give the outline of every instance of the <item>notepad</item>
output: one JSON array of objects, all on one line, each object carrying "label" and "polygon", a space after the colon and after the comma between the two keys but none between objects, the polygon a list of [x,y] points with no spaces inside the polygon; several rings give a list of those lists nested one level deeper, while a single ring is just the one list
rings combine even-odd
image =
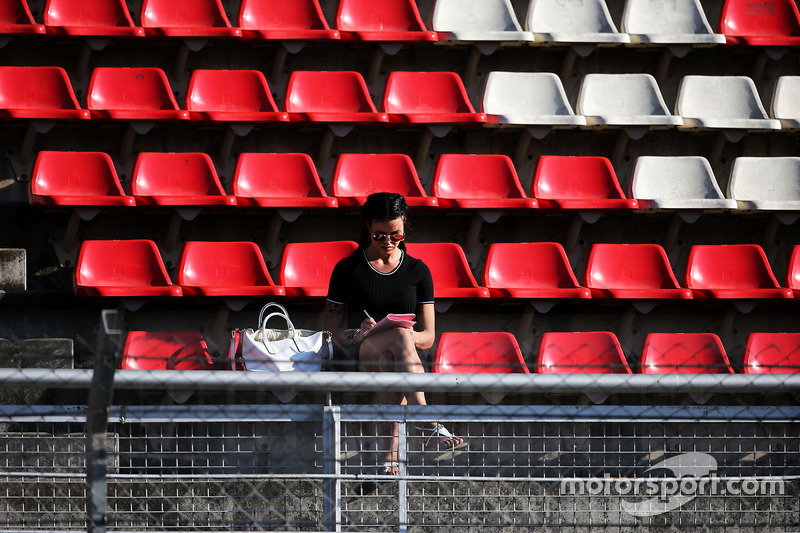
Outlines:
[{"label": "notepad", "polygon": [[399,327],[412,328],[416,323],[415,318],[415,314],[388,314],[364,334],[365,338],[373,334],[390,329]]}]

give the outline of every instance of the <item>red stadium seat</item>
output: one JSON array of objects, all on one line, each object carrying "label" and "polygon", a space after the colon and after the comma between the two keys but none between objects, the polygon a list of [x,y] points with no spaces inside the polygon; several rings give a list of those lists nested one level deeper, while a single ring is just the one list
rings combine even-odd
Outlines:
[{"label": "red stadium seat", "polygon": [[86,102],[93,118],[102,119],[145,121],[166,120],[189,120],[189,112],[179,108],[165,73],[160,68],[98,67],[93,70],[88,89]]},{"label": "red stadium seat", "polygon": [[800,245],[795,245],[792,252],[787,272],[787,285],[793,292],[795,298],[800,298]]},{"label": "red stadium seat", "polygon": [[193,71],[188,87],[185,102],[185,109],[189,111],[191,120],[202,121],[235,122],[289,122],[288,113],[278,111],[266,79],[263,73],[257,70],[219,70],[199,69]]},{"label": "red stadium seat", "polygon": [[48,34],[57,35],[100,37],[142,37],[146,34],[143,28],[135,26],[124,0],[47,0],[43,18]]},{"label": "red stadium seat", "polygon": [[269,274],[261,252],[254,242],[220,242],[190,241],[185,244],[178,269],[176,282],[181,286],[184,296],[206,296],[210,297],[227,296],[275,296],[284,294],[283,288],[275,285]]},{"label": "red stadium seat", "polygon": [[531,196],[537,199],[540,209],[578,209],[587,210],[624,209],[634,209],[638,206],[636,200],[626,198],[620,186],[611,162],[606,157],[586,156],[540,156],[531,189]]},{"label": "red stadium seat", "polygon": [[664,250],[659,244],[615,244],[597,243],[592,246],[585,272],[583,285],[591,290],[592,297],[603,299],[611,298],[618,299],[691,299],[692,291],[680,287]]},{"label": "red stadium seat", "polygon": [[232,183],[232,192],[239,206],[278,208],[337,208],[337,199],[328,196],[323,187],[313,161],[307,154],[297,153],[244,153],[239,156]]},{"label": "red stadium seat", "polygon": [[282,256],[278,279],[279,286],[283,286],[288,297],[306,297],[317,298],[326,297],[331,274],[336,263],[340,260],[351,255],[359,246],[353,241],[334,241],[330,242],[318,242],[290,243],[285,246]]},{"label": "red stadium seat", "polygon": [[103,152],[39,151],[34,167],[31,182],[31,204],[42,206],[96,206],[100,207],[125,206],[135,206],[135,198],[125,194],[110,156]]},{"label": "red stadium seat", "polygon": [[147,36],[155,37],[204,38],[233,38],[241,36],[241,29],[232,27],[220,0],[143,0],[140,18],[141,26],[145,28]]},{"label": "red stadium seat", "polygon": [[202,335],[195,331],[129,331],[123,348],[120,368],[124,370],[215,370],[208,347]]},{"label": "red stadium seat", "polygon": [[613,333],[605,331],[596,332],[547,332],[542,337],[535,372],[549,374],[566,373],[564,374],[577,373],[587,374],[596,373],[632,373],[617,338]]},{"label": "red stadium seat", "polygon": [[732,45],[765,46],[800,46],[800,15],[794,0],[767,0],[755,2],[746,0],[726,0],[723,6],[718,31],[725,35],[727,44]]},{"label": "red stadium seat", "polygon": [[410,255],[423,261],[430,269],[434,284],[434,297],[438,299],[483,298],[489,298],[489,292],[487,288],[478,286],[472,273],[463,250],[458,244],[450,242],[440,243],[407,243],[407,250]]},{"label": "red stadium seat", "polygon": [[37,24],[34,19],[26,0],[7,0],[0,3],[0,32],[4,37],[10,35],[43,34],[47,31],[43,24]]},{"label": "red stadium seat", "polygon": [[482,285],[489,289],[492,298],[558,299],[587,299],[591,297],[589,289],[580,286],[572,269],[562,245],[554,242],[540,243],[492,243],[489,248],[483,272]]},{"label": "red stadium seat", "polygon": [[242,37],[248,39],[293,40],[330,40],[339,38],[339,32],[330,28],[324,16],[318,0],[271,0],[267,3],[263,0],[242,0],[238,20],[238,25],[242,31]]},{"label": "red stadium seat", "polygon": [[393,192],[403,195],[409,207],[438,207],[438,200],[427,195],[421,184],[415,167],[409,156],[402,154],[341,154],[337,161],[332,181],[331,192],[337,199],[340,206],[351,207],[363,205],[368,195],[375,192]]},{"label": "red stadium seat", "polygon": [[81,109],[64,68],[53,66],[25,66],[17,67],[3,65],[0,69],[0,119],[54,120],[85,119],[91,118],[88,110]]},{"label": "red stadium seat", "polygon": [[445,154],[440,156],[435,172],[432,185],[432,195],[438,198],[439,207],[453,209],[530,209],[538,207],[536,200],[527,197],[519,181],[515,167],[508,156],[499,154]]},{"label": "red stadium seat", "polygon": [[204,153],[177,153],[143,152],[138,155],[131,180],[131,193],[140,205],[181,206],[236,206],[236,198],[225,193],[210,157]]},{"label": "red stadium seat", "polygon": [[529,373],[528,369],[516,339],[510,332],[443,332],[439,338],[433,364],[433,373]]},{"label": "red stadium seat", "polygon": [[644,374],[667,374],[671,373],[690,374],[730,374],[734,373],[724,348],[718,336],[712,333],[649,333],[645,340],[640,363],[640,372]]},{"label": "red stadium seat", "polygon": [[287,86],[284,105],[284,109],[289,112],[291,121],[306,122],[388,123],[387,115],[377,111],[361,73],[353,71],[294,71],[290,76]]},{"label": "red stadium seat", "polygon": [[390,122],[408,124],[432,124],[437,123],[460,124],[477,124],[486,122],[486,114],[476,113],[469,99],[461,78],[455,72],[415,72],[393,71],[388,75],[381,109],[388,114]]},{"label": "red stadium seat", "polygon": [[340,0],[336,17],[336,27],[340,32],[342,40],[369,41],[437,41],[437,33],[427,30],[422,20],[414,0],[383,0],[379,3],[372,0]]},{"label": "red stadium seat", "polygon": [[778,373],[800,373],[800,333],[754,333],[749,335],[743,358],[743,372],[749,374]]},{"label": "red stadium seat", "polygon": [[692,290],[694,299],[750,299],[793,298],[792,289],[780,287],[769,264],[763,249],[754,243],[740,245],[696,245],[691,248],[686,268],[684,286]]},{"label": "red stadium seat", "polygon": [[183,295],[180,286],[172,284],[158,249],[153,241],[147,240],[89,240],[82,243],[76,266],[75,279],[76,294],[80,297],[122,297],[139,298],[162,297],[177,297]]}]

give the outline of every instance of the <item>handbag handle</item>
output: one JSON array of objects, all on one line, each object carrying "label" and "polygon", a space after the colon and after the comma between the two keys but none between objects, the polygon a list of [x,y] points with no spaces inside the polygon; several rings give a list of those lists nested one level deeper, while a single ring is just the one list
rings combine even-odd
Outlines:
[{"label": "handbag handle", "polygon": [[277,306],[282,308],[284,313],[278,312],[274,312],[267,315],[261,323],[262,342],[269,353],[274,355],[275,351],[270,348],[267,340],[266,329],[266,325],[270,318],[275,317],[280,317],[284,319],[288,327],[292,333],[292,340],[298,352],[304,351],[300,347],[297,341],[297,333],[294,326],[285,310],[281,306]]},{"label": "handbag handle", "polygon": [[287,310],[281,305],[275,302],[270,302],[263,306],[259,314],[258,323],[260,327],[263,323],[263,318],[265,313],[267,309],[271,307],[275,307],[279,309],[283,314],[286,318],[286,322],[290,323]]}]

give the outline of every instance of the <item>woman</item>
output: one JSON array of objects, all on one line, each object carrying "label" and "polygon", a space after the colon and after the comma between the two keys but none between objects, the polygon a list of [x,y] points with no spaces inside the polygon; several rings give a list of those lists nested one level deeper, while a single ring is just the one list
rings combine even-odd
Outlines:
[{"label": "woman", "polygon": [[[429,269],[422,261],[406,254],[404,241],[408,228],[407,205],[403,196],[393,193],[376,193],[369,196],[362,209],[364,224],[360,246],[353,255],[340,261],[332,272],[326,304],[325,328],[333,334],[338,369],[380,372],[425,372],[417,350],[431,348],[435,338],[433,283]],[[444,426],[431,423],[418,429],[421,433],[420,443],[425,447],[454,449],[467,445],[464,440],[451,434]],[[374,324],[389,313],[401,314],[416,313],[416,328],[397,327],[364,337]],[[383,404],[426,405],[424,392],[381,392],[377,393],[377,402]],[[398,425],[394,422],[385,433],[390,443],[381,473],[388,475],[399,475],[397,459]]]}]

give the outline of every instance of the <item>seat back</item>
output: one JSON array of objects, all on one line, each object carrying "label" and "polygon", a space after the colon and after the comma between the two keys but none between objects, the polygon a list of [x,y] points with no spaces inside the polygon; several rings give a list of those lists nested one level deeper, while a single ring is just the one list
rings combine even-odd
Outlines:
[{"label": "seat back", "polygon": [[749,335],[743,358],[742,364],[744,373],[751,374],[778,373],[800,373],[800,333],[766,333],[754,332]]},{"label": "seat back", "polygon": [[595,332],[549,332],[544,334],[541,339],[535,372],[548,374],[561,373],[580,373],[584,374],[601,373],[632,373],[623,353],[617,337],[613,333],[605,331]]},{"label": "seat back", "polygon": [[800,76],[787,76],[779,76],[774,89],[770,111],[770,115],[774,118],[782,121],[782,125],[787,127],[796,129],[800,124],[800,89]]},{"label": "seat back", "polygon": [[581,84],[576,109],[576,113],[583,116],[618,117],[635,117],[639,120],[643,117],[671,115],[669,111],[653,76],[644,72],[634,74],[585,74]]},{"label": "seat back", "polygon": [[306,295],[322,297],[326,295],[332,271],[338,261],[351,255],[359,246],[353,241],[331,241],[325,242],[289,243],[284,247],[278,278],[278,285],[286,287],[288,296],[291,288],[301,288]]},{"label": "seat back", "polygon": [[500,154],[444,154],[439,157],[432,184],[432,195],[441,198],[501,199],[506,198],[526,198],[513,163],[508,156]]},{"label": "seat back", "polygon": [[309,155],[300,153],[244,153],[239,156],[232,183],[232,192],[235,196],[255,198],[262,197],[287,198],[322,197],[327,196],[324,190],[315,166]]},{"label": "seat back", "polygon": [[800,208],[800,157],[737,157],[734,161],[728,187],[728,196],[733,199],[740,200],[752,200],[756,202],[755,207],[759,207],[759,200],[767,203],[763,207],[783,208],[790,210]]},{"label": "seat back", "polygon": [[470,102],[461,78],[455,72],[417,72],[393,71],[388,75],[383,99],[382,110],[389,113],[475,113],[473,106]]},{"label": "seat back", "polygon": [[414,0],[383,0],[379,3],[372,0],[340,0],[336,16],[336,29],[350,31],[370,30],[379,31],[426,31],[425,27]]},{"label": "seat back", "polygon": [[43,17],[44,25],[49,26],[114,27],[133,27],[134,23],[129,13],[124,0],[47,0]]},{"label": "seat back", "polygon": [[125,287],[134,289],[141,287],[164,287],[172,285],[159,251],[152,240],[89,240],[82,243],[76,266],[76,284],[80,287]]},{"label": "seat back", "polygon": [[707,159],[701,156],[640,156],[636,161],[631,181],[630,192],[631,198],[646,200],[673,200],[680,199],[693,200],[698,199],[719,200],[725,199]]},{"label": "seat back", "polygon": [[188,28],[211,27],[232,27],[220,0],[143,0],[140,17],[142,26],[146,28]]},{"label": "seat back", "polygon": [[287,112],[353,112],[378,113],[361,74],[354,71],[294,71],[290,76],[285,95],[284,108]]},{"label": "seat back", "polygon": [[488,250],[482,278],[482,286],[497,288],[571,289],[580,287],[562,245],[555,242],[531,242],[529,243],[493,243]]},{"label": "seat back", "polygon": [[726,0],[723,6],[719,24],[719,32],[731,36],[756,37],[777,37],[800,36],[800,17],[797,6],[793,0],[772,0],[761,2],[749,2],[738,0]]},{"label": "seat back", "polygon": [[527,31],[554,33],[558,32],[574,34],[618,33],[604,0],[587,0],[580,2],[564,2],[560,0],[530,0],[527,12],[526,27]]},{"label": "seat back", "polygon": [[62,67],[50,66],[2,66],[0,70],[0,109],[53,110],[76,110],[80,107],[66,72]]},{"label": "seat back", "polygon": [[682,117],[709,119],[768,119],[765,109],[761,101],[754,83],[751,78],[744,76],[722,76],[688,75],[682,78],[679,88],[675,108],[675,113]]},{"label": "seat back", "polygon": [[451,31],[455,32],[466,31],[513,31],[520,32],[522,29],[509,0],[436,0],[432,15],[431,28],[437,31]]},{"label": "seat back", "polygon": [[775,288],[779,286],[762,248],[754,244],[743,244],[739,245],[694,245],[691,249],[687,263],[685,275],[685,287],[692,289],[752,289]]},{"label": "seat back", "polygon": [[665,250],[658,244],[619,244],[597,243],[592,246],[585,270],[583,285],[590,288],[607,289],[676,289],[680,287],[670,265]]},{"label": "seat back", "polygon": [[137,158],[134,168],[131,183],[131,193],[135,196],[171,196],[175,197],[188,196],[221,196],[225,194],[212,161],[206,153],[182,153],[142,152]]},{"label": "seat back", "polygon": [[190,241],[185,244],[178,269],[176,282],[180,285],[199,287],[253,287],[274,285],[268,271],[260,249],[255,243],[241,241],[223,242]]},{"label": "seat back", "polygon": [[26,0],[9,0],[0,3],[0,25],[34,25],[35,21]]},{"label": "seat back", "polygon": [[531,197],[546,199],[616,199],[625,198],[624,194],[621,189],[611,162],[606,157],[590,156],[540,156],[533,180]]},{"label": "seat back", "polygon": [[195,331],[129,331],[123,348],[120,368],[124,370],[214,370],[210,352],[202,335]]},{"label": "seat back", "polygon": [[436,290],[459,288],[477,288],[478,286],[472,273],[463,250],[460,245],[450,242],[442,242],[440,243],[406,243],[407,250],[410,255],[423,261],[430,269],[434,284]]},{"label": "seat back", "polygon": [[330,191],[333,196],[352,197],[365,197],[375,192],[391,192],[400,194],[406,197],[420,197],[427,196],[422,186],[411,158],[405,154],[350,154],[340,154],[335,168]]},{"label": "seat back", "polygon": [[440,336],[434,358],[433,373],[529,373],[528,369],[516,339],[510,332],[444,332]]},{"label": "seat back", "polygon": [[[544,116],[553,116],[576,117],[568,100],[560,78],[555,73],[535,72],[514,72],[492,71],[487,75],[481,102],[481,111],[488,114],[506,116],[509,123],[526,123],[531,117]],[[515,117],[520,117],[521,122],[516,122]]]},{"label": "seat back", "polygon": [[787,280],[787,286],[795,291],[795,296],[800,295],[800,245],[795,245],[793,248],[788,267],[786,276]]},{"label": "seat back", "polygon": [[193,71],[187,90],[186,101],[186,110],[191,111],[245,112],[277,112],[277,107],[273,98],[266,79],[262,71],[252,70],[221,70],[199,69]]},{"label": "seat back", "polygon": [[622,31],[635,34],[664,35],[677,35],[710,34],[712,31],[699,0],[673,0],[669,3],[655,2],[648,0],[626,0],[621,27]]},{"label": "seat back", "polygon": [[93,70],[88,89],[86,103],[88,109],[96,110],[180,110],[165,73],[160,68],[114,67],[98,67]]},{"label": "seat back", "polygon": [[718,336],[712,333],[650,333],[646,337],[640,363],[640,372],[646,374],[665,374],[670,373],[693,374],[730,374],[734,373],[724,348]]},{"label": "seat back", "polygon": [[260,0],[242,0],[238,20],[238,26],[244,29],[299,30],[313,29],[318,30],[329,30],[330,28],[325,18],[318,0],[271,0],[267,2]]},{"label": "seat back", "polygon": [[39,151],[31,180],[31,193],[34,197],[41,196],[74,196],[78,197],[101,196],[124,196],[125,194],[111,158],[107,153],[100,152]]}]

